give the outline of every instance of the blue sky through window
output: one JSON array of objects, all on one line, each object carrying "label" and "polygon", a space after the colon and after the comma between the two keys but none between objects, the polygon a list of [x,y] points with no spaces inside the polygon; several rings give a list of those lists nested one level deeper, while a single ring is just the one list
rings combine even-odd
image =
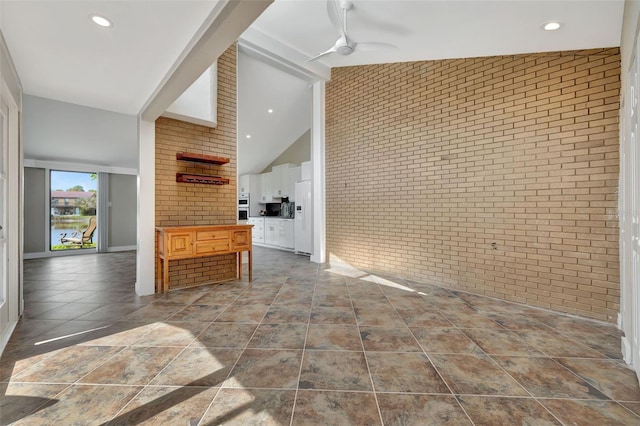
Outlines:
[{"label": "blue sky through window", "polygon": [[55,171],[51,171],[51,182],[50,186],[52,191],[60,189],[61,190],[66,190],[80,184],[86,191],[93,190],[97,190],[97,180],[91,180],[91,173],[79,172]]}]

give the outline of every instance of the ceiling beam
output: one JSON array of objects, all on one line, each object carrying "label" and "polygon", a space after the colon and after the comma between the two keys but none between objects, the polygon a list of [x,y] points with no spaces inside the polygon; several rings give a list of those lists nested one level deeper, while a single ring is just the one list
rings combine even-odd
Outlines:
[{"label": "ceiling beam", "polygon": [[267,7],[271,4],[274,0],[253,0],[249,1],[235,0],[220,0],[205,21],[203,25],[163,80],[153,93],[140,112],[142,119],[148,121],[155,121],[196,79],[224,53]]},{"label": "ceiling beam", "polygon": [[243,52],[273,66],[278,69],[296,76],[308,82],[313,83],[319,81],[326,81],[330,80],[331,72],[331,68],[319,62],[307,62],[310,56],[290,46],[286,45],[270,36],[255,28],[249,27],[242,35],[239,39],[239,45]]}]

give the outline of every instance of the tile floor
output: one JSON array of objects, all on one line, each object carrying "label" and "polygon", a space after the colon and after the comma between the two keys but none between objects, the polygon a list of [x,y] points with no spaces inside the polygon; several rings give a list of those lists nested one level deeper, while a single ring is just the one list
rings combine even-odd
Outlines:
[{"label": "tile floor", "polygon": [[372,276],[347,268],[311,264],[305,257],[257,247],[253,283],[237,282],[173,292],[168,296],[137,297],[134,292],[135,253],[117,253],[25,261],[25,313],[0,361],[0,424],[148,424],[399,425],[518,425],[627,425],[640,424],[640,390],[635,374],[621,362],[619,332],[611,325],[570,317],[413,282]]}]

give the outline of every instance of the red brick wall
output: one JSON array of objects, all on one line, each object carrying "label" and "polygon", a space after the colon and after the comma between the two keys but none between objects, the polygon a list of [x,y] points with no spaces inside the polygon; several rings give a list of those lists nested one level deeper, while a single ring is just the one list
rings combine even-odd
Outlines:
[{"label": "red brick wall", "polygon": [[333,68],[326,99],[327,229],[327,252],[358,267],[371,271],[435,283],[443,286],[613,322],[619,310],[618,224],[616,219],[618,175],[618,120],[620,77],[619,49],[609,49]]}]

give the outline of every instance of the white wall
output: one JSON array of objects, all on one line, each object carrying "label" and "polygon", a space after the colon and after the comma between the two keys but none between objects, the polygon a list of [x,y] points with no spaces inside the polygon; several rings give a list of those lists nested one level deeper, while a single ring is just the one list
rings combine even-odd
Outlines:
[{"label": "white wall", "polygon": [[137,117],[43,98],[24,95],[23,100],[23,135],[25,159],[41,160],[109,166],[137,169],[138,162]]},{"label": "white wall", "polygon": [[205,71],[163,114],[163,116],[210,127],[217,127],[217,64],[214,64]]},{"label": "white wall", "polygon": [[269,172],[274,166],[288,163],[300,165],[303,162],[311,160],[311,130],[309,129],[304,133],[293,143],[278,157],[269,164],[261,173]]}]

